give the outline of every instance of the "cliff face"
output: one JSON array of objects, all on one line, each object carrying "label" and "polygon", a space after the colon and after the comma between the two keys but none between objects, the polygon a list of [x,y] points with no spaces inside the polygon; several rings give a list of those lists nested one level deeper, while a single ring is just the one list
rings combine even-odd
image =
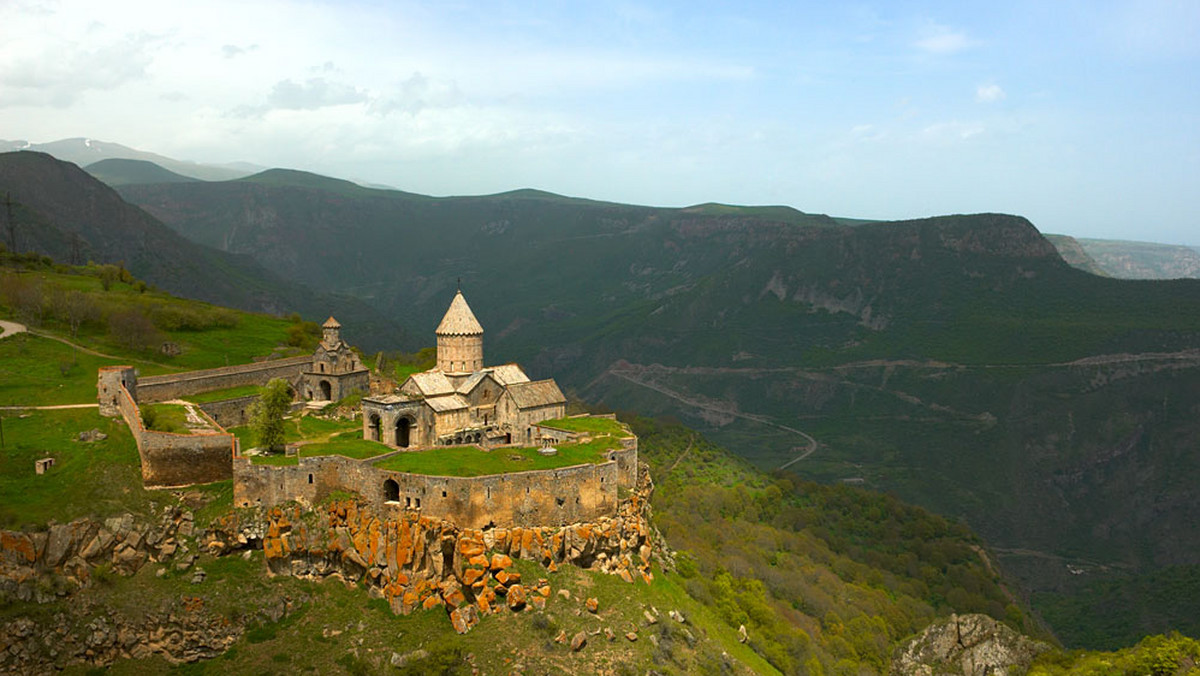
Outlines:
[{"label": "cliff face", "polygon": [[652,581],[651,559],[664,557],[652,538],[648,518],[649,477],[643,469],[641,487],[620,505],[617,517],[562,527],[468,529],[411,512],[396,520],[380,518],[365,505],[343,500],[311,513],[298,507],[269,509],[264,520],[255,517],[246,525],[232,515],[205,534],[203,547],[217,555],[260,542],[271,574],[312,578],[334,576],[366,586],[372,596],[385,599],[395,614],[407,614],[418,608],[445,607],[457,632],[465,633],[478,621],[479,613],[500,612],[505,605],[514,610],[545,602],[550,590],[546,581],[523,580],[511,567],[515,558],[538,562],[553,572],[560,563],[596,569],[619,576],[627,582]]},{"label": "cliff face", "polygon": [[965,676],[1000,676],[1025,674],[1038,654],[1050,650],[1051,646],[1028,638],[985,615],[972,614],[952,617],[933,624],[898,651],[889,671],[892,676],[935,676],[957,674]]}]

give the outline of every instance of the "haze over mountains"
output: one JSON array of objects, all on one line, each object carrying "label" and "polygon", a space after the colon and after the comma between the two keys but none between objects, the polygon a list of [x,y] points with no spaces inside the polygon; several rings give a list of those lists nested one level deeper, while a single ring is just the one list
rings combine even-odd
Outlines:
[{"label": "haze over mountains", "polygon": [[[1106,645],[1167,627],[1200,630],[1186,611],[1200,603],[1200,538],[1194,448],[1200,429],[1200,281],[1134,282],[1098,277],[1070,267],[1031,223],[1017,216],[985,214],[853,225],[784,207],[701,206],[671,209],[588,201],[528,190],[488,196],[440,198],[370,188],[301,172],[275,170],[224,182],[185,181],[141,164],[105,162],[93,169],[115,185],[123,198],[184,237],[222,253],[251,257],[275,278],[350,296],[406,329],[376,346],[422,348],[459,280],[487,333],[489,361],[524,361],[535,374],[552,374],[583,399],[623,409],[678,416],[761,466],[885,490],[967,522],[988,539],[1072,644]],[[60,186],[63,195],[105,191],[64,167],[37,179]],[[1161,597],[1126,594],[1156,576],[1180,580],[1180,592]],[[1091,604],[1116,604],[1124,610],[1099,617]],[[60,224],[74,218],[66,212],[46,217]]]}]

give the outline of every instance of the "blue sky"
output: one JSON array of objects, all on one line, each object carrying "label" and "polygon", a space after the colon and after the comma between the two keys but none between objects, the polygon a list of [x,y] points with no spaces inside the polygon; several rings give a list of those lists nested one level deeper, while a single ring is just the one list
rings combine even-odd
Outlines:
[{"label": "blue sky", "polygon": [[790,205],[805,211],[869,218],[901,218],[994,210],[1028,216],[1041,230],[1083,236],[1200,244],[1200,2],[1156,0],[1137,2],[638,3],[518,2],[244,2],[166,3],[9,0],[0,8],[0,138],[42,142],[83,135],[185,159],[292,167],[429,194],[477,194],[527,187],[614,201],[675,206],[705,202]]}]

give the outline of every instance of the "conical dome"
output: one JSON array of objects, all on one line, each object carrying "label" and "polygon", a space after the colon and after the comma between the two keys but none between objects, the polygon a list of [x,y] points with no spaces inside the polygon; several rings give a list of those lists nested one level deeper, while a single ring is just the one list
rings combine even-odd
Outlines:
[{"label": "conical dome", "polygon": [[436,331],[436,335],[443,336],[452,336],[479,335],[483,334],[483,329],[465,300],[460,290],[456,294]]}]

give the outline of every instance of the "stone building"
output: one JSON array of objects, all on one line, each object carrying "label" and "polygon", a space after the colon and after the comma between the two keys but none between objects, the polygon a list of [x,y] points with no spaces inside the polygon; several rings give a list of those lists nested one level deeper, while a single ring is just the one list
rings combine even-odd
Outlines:
[{"label": "stone building", "polygon": [[369,388],[369,372],[349,346],[340,336],[340,323],[332,316],[322,325],[323,337],[312,357],[311,367],[301,373],[302,395],[304,399],[322,401],[337,401],[356,391],[367,392]]},{"label": "stone building", "polygon": [[553,379],[531,381],[518,364],[483,367],[483,329],[459,290],[437,329],[437,364],[432,370],[411,375],[393,395],[363,397],[364,438],[400,448],[409,448],[470,443],[489,445],[534,442],[535,423],[564,416],[566,400]]}]

